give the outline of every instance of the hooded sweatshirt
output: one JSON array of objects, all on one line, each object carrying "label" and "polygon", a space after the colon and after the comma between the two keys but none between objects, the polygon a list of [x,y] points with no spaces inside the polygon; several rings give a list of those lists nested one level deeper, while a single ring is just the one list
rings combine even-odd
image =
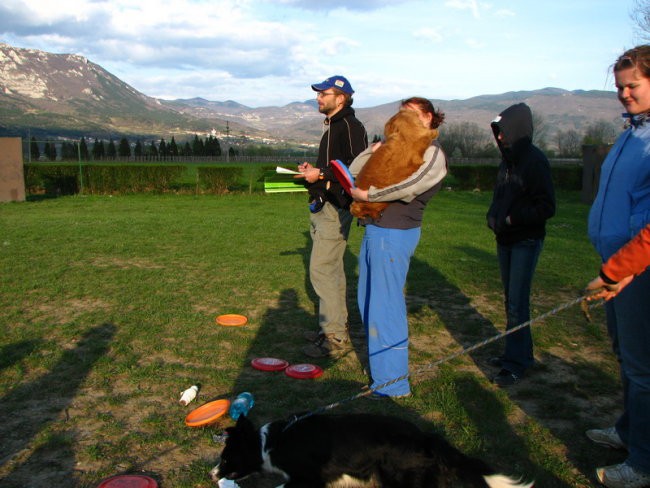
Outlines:
[{"label": "hooded sweatshirt", "polygon": [[315,192],[323,192],[327,200],[335,206],[341,208],[348,208],[352,200],[350,196],[345,192],[335,176],[330,165],[330,160],[339,160],[347,166],[351,163],[353,159],[366,149],[368,145],[367,134],[364,126],[355,116],[355,110],[350,106],[346,106],[339,111],[330,118],[326,118],[324,122],[324,131],[320,143],[316,167],[320,169],[324,179],[311,183],[306,182],[305,185],[311,194]]},{"label": "hooded sweatshirt", "polygon": [[494,231],[497,242],[503,245],[509,245],[528,239],[543,239],[545,235],[545,222],[555,214],[555,194],[548,160],[541,150],[532,144],[533,131],[532,114],[530,108],[525,103],[518,103],[506,109],[492,122],[491,127],[502,157],[493,194],[492,202],[487,213],[488,226]]}]

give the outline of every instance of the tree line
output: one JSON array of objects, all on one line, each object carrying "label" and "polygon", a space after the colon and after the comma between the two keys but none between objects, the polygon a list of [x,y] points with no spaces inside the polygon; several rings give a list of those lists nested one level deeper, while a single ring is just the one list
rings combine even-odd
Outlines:
[{"label": "tree line", "polygon": [[[168,143],[164,138],[144,144],[139,138],[133,145],[125,136],[116,143],[112,138],[107,142],[96,138],[89,144],[83,136],[78,142],[68,141],[57,143],[53,141],[45,141],[42,153],[38,142],[32,136],[29,152],[29,160],[34,161],[41,159],[52,161],[60,160],[107,161],[134,158],[138,160],[155,160],[180,157],[207,157],[218,158],[224,154],[219,140],[211,135],[203,139],[194,134],[194,138],[178,144],[173,135]],[[601,120],[594,121],[581,132],[574,129],[560,130],[550,136],[550,127],[539,113],[533,112],[534,143],[546,152],[549,157],[568,158],[582,158],[582,145],[589,144],[612,144],[618,134],[618,129],[612,122]],[[499,158],[500,154],[491,133],[476,122],[466,122],[445,123],[440,129],[439,140],[447,155],[454,158]],[[286,156],[291,149],[267,146],[243,145],[230,145],[228,149],[228,156],[236,156],[245,149],[248,156]],[[294,155],[309,156],[304,149]],[[374,135],[373,142],[380,140],[380,135]]]},{"label": "tree line", "polygon": [[[551,128],[540,114],[533,111],[533,123],[534,131],[533,142],[545,152],[549,157],[566,158],[582,158],[582,145],[589,145],[612,144],[620,131],[613,122],[598,120],[591,123],[581,132],[574,129],[558,130],[553,134],[549,133]],[[473,158],[499,158],[500,154],[492,133],[474,122],[458,122],[443,125],[440,129],[439,141],[445,151],[450,157]]]},{"label": "tree line", "polygon": [[[30,139],[29,156],[30,160],[45,159],[51,161],[60,160],[74,160],[95,161],[133,158],[154,159],[158,158],[194,156],[205,157],[218,157],[222,155],[221,145],[218,139],[212,136],[203,139],[195,135],[193,140],[178,145],[173,135],[169,143],[163,138],[156,142],[144,143],[139,139],[132,145],[126,137],[122,137],[117,143],[112,139],[106,142],[97,138],[90,145],[83,136],[79,141],[64,141],[59,143],[49,140],[44,142],[42,154],[39,143],[34,136]],[[230,148],[231,154],[237,153],[235,149]]]}]

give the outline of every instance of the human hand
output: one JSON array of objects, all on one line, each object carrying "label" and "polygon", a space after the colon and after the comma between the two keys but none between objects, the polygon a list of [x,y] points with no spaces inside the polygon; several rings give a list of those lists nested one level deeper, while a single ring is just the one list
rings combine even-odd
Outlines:
[{"label": "human hand", "polygon": [[350,189],[350,193],[354,200],[357,201],[364,201],[362,202],[368,201],[368,190],[363,190],[357,187],[354,187]]},{"label": "human hand", "polygon": [[307,162],[303,162],[297,166],[297,170],[298,170],[300,174],[294,175],[294,178],[306,178],[306,174],[305,173],[309,170],[315,168],[311,164]]},{"label": "human hand", "polygon": [[604,299],[607,301],[616,296],[626,286],[634,279],[634,275],[629,276],[624,278],[616,284],[608,284],[600,277],[595,278],[587,285],[586,290],[590,294],[585,298],[589,301],[600,299]]}]

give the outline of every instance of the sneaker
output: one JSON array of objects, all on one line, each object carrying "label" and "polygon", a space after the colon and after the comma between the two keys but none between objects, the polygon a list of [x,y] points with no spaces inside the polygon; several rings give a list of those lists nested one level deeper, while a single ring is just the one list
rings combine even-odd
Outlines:
[{"label": "sneaker", "polygon": [[501,369],[500,371],[492,380],[493,383],[501,387],[510,386],[516,384],[521,378],[521,377],[505,369]]},{"label": "sneaker", "polygon": [[319,341],[324,334],[321,330],[316,331],[314,330],[308,330],[310,331],[305,331],[303,334],[304,339],[311,343],[315,343]]},{"label": "sneaker", "polygon": [[334,334],[323,334],[318,341],[303,348],[304,355],[314,358],[325,358],[329,357],[334,358],[340,357],[351,349],[351,343],[349,337],[341,338],[336,337]]},{"label": "sneaker", "polygon": [[650,474],[643,473],[630,466],[626,463],[598,468],[596,470],[596,475],[600,483],[610,488],[641,488],[650,486]]},{"label": "sneaker", "polygon": [[595,429],[587,430],[585,434],[591,440],[597,444],[616,449],[626,449],[625,445],[621,439],[615,427],[609,427],[611,428],[599,429]]},{"label": "sneaker", "polygon": [[372,400],[379,400],[387,398],[396,399],[408,398],[412,396],[412,393],[408,393],[400,395],[391,395],[383,393],[376,391],[375,391],[366,397]]}]

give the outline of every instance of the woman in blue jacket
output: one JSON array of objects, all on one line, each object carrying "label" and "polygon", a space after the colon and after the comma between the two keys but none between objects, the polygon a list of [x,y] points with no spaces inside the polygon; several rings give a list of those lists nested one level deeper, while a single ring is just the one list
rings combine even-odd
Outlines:
[{"label": "woman in blue jacket", "polygon": [[[650,45],[641,45],[627,51],[618,58],[613,68],[619,100],[625,108],[629,127],[619,137],[602,165],[598,192],[589,215],[589,237],[604,262],[643,229],[650,220],[650,124],[647,120],[650,113]],[[609,487],[639,487],[650,486],[650,273],[642,273],[606,304],[608,329],[613,342],[613,348],[620,362],[623,391],[623,412],[614,427],[589,430],[586,435],[595,442],[612,447],[627,448],[628,458],[621,464],[596,469],[599,482]]]}]

